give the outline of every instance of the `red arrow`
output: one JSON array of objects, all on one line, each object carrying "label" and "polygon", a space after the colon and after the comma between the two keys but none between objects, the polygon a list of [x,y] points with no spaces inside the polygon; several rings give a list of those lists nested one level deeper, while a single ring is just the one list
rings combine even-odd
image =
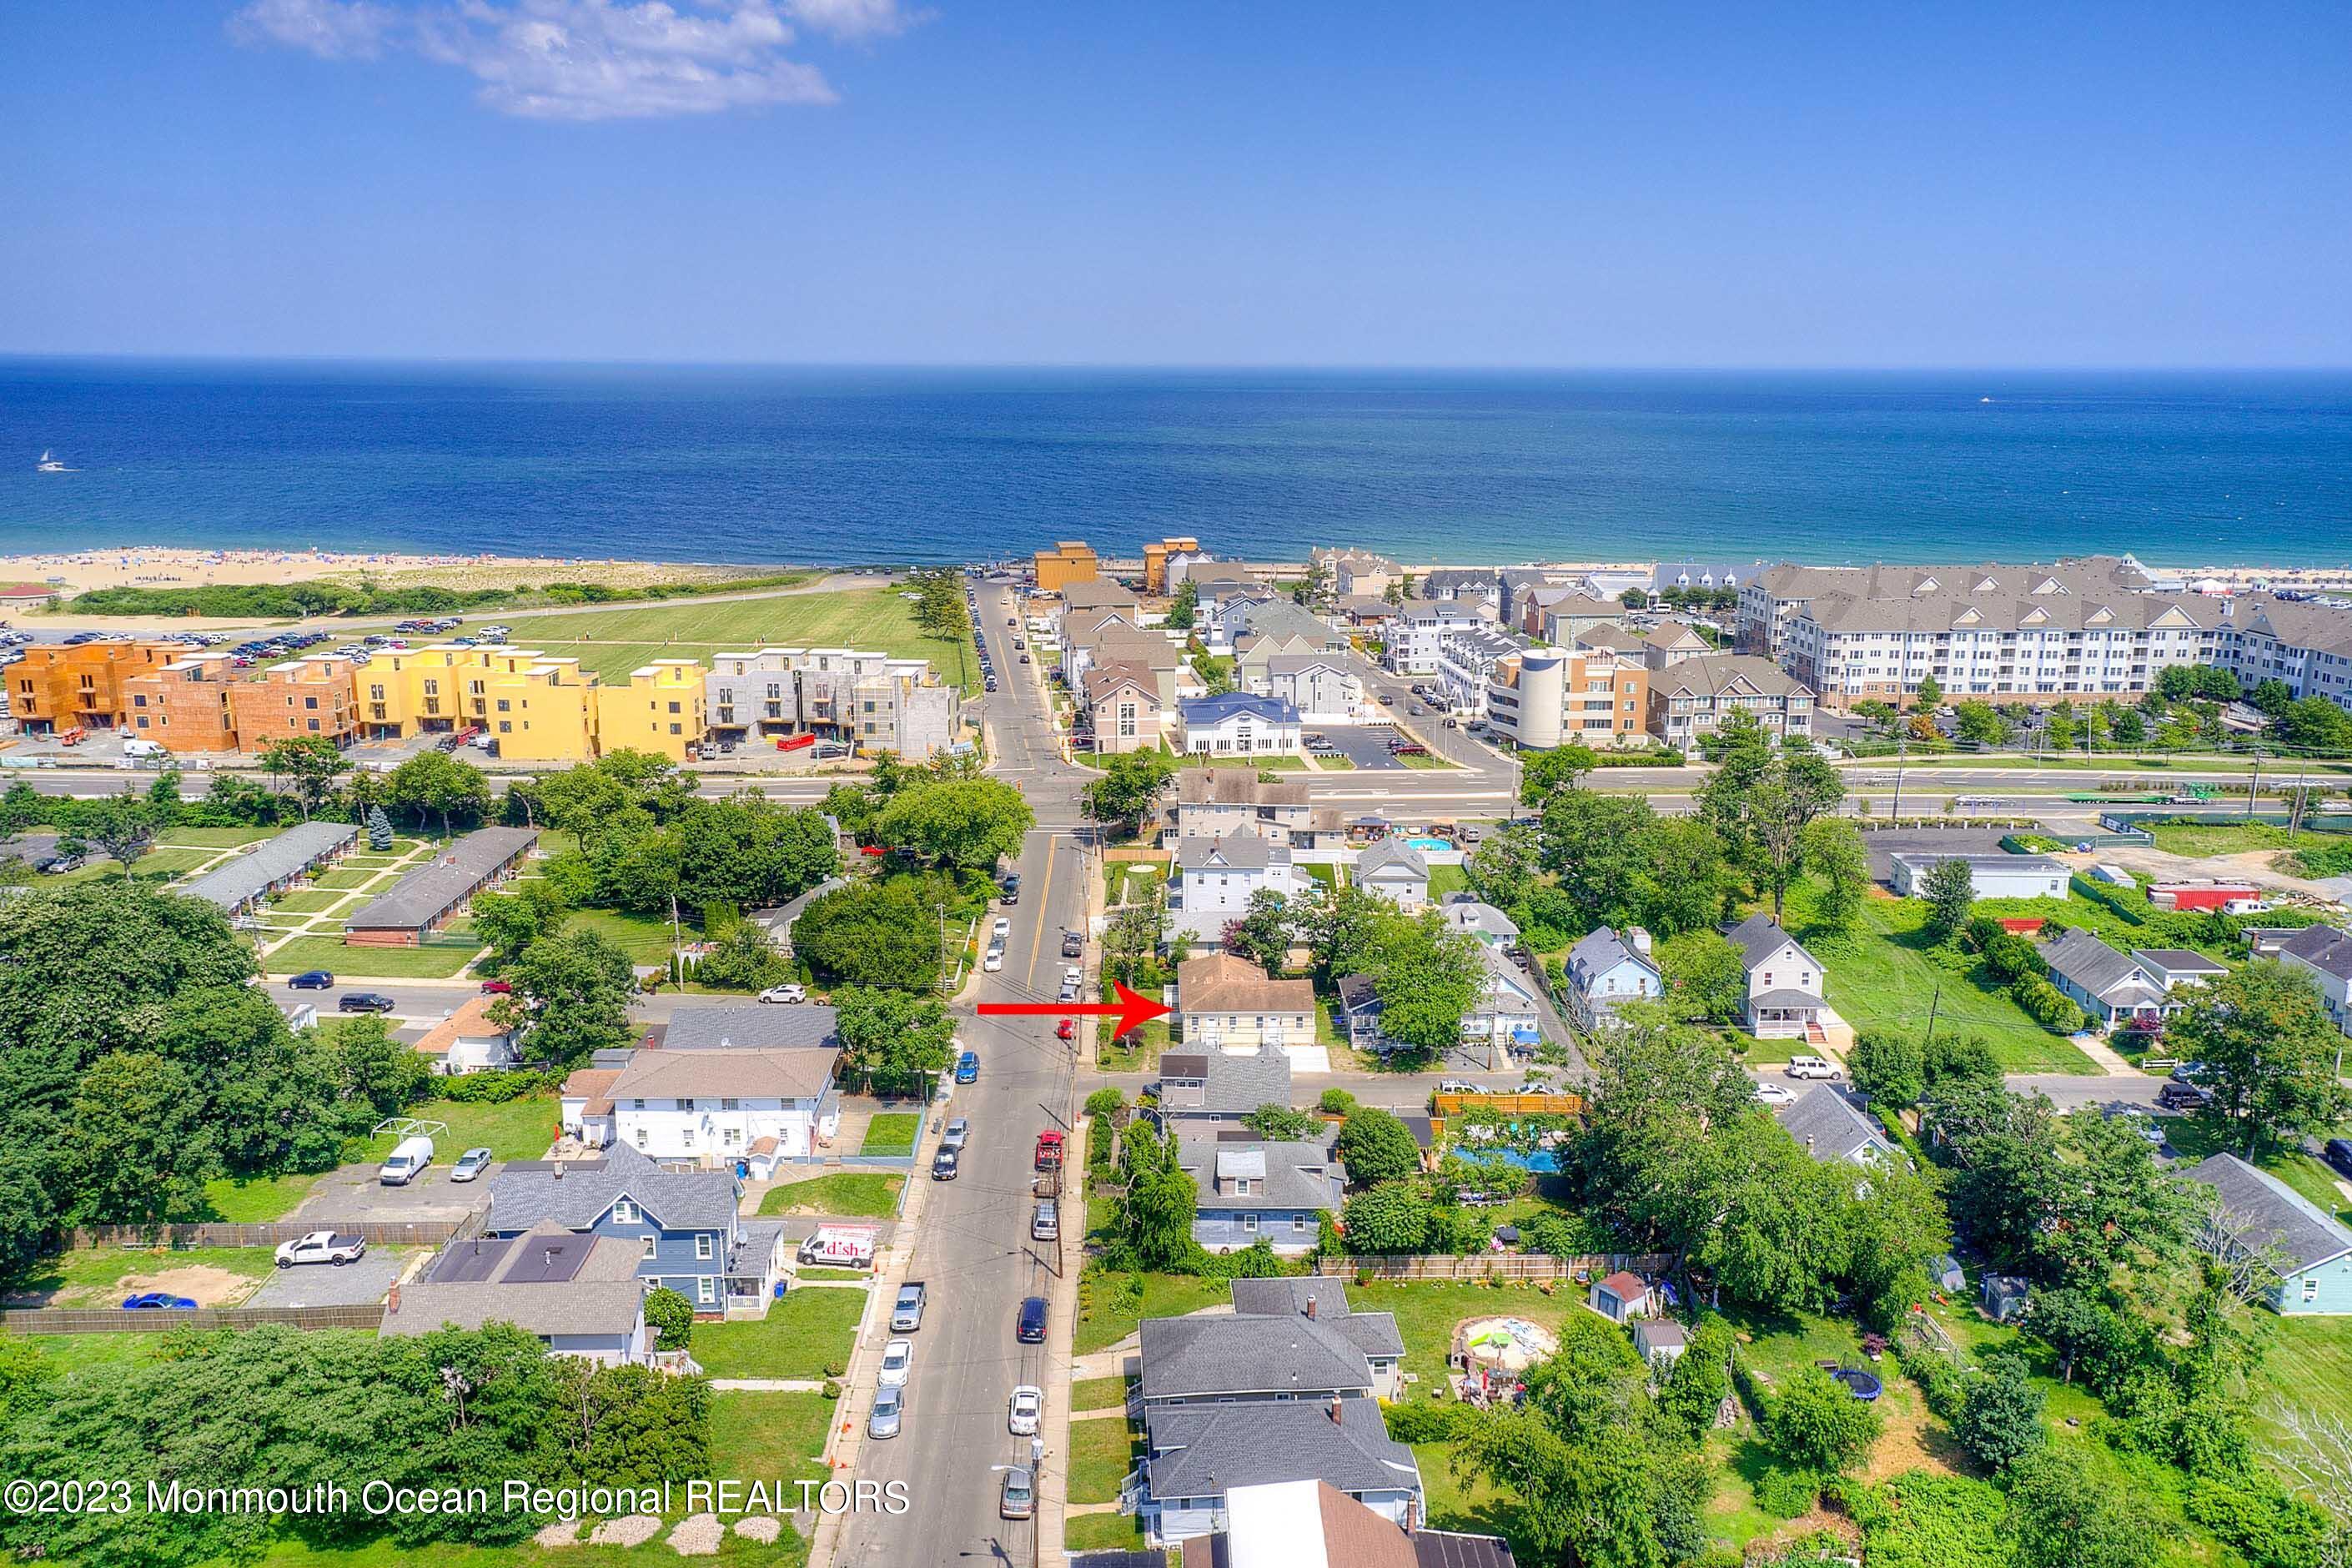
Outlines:
[{"label": "red arrow", "polygon": [[1076,1004],[982,1003],[975,1009],[981,1016],[1082,1016],[1115,1017],[1118,1020],[1111,1037],[1118,1038],[1146,1022],[1171,1013],[1171,1008],[1139,994],[1122,984],[1114,983],[1118,1002]]}]

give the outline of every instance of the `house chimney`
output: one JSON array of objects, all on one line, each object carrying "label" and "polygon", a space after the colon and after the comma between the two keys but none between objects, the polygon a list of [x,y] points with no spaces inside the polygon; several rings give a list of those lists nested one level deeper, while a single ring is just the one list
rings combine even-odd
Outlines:
[{"label": "house chimney", "polygon": [[1806,1139],[1806,1148],[1809,1154],[1813,1152],[1816,1142],[1815,1135],[1809,1133]]},{"label": "house chimney", "polygon": [[1643,927],[1634,926],[1628,929],[1632,947],[1636,953],[1645,958],[1651,955],[1653,949],[1653,936]]},{"label": "house chimney", "polygon": [[1328,1410],[1329,1418],[1336,1425],[1343,1425],[1343,1405],[1341,1398],[1336,1393],[1331,1399]]},{"label": "house chimney", "polygon": [[395,1281],[390,1288],[387,1297],[387,1313],[396,1315],[400,1310],[401,1302],[401,1285]]},{"label": "house chimney", "polygon": [[1416,1493],[1408,1498],[1402,1525],[1405,1533],[1410,1537],[1416,1532],[1421,1523],[1421,1496]]},{"label": "house chimney", "polygon": [[562,1179],[564,1173],[564,1163],[560,1160],[553,1163],[552,1174],[552,1179],[559,1181]]},{"label": "house chimney", "polygon": [[1305,1307],[1305,1316],[1312,1321],[1318,1318],[1318,1298],[1310,1295],[1307,1300]]}]

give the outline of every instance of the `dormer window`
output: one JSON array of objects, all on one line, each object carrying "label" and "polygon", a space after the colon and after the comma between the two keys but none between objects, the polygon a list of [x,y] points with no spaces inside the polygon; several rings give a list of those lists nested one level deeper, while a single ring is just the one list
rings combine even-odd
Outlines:
[{"label": "dormer window", "polygon": [[616,1200],[613,1208],[613,1220],[619,1224],[634,1224],[640,1218],[641,1211],[632,1200],[624,1197]]}]

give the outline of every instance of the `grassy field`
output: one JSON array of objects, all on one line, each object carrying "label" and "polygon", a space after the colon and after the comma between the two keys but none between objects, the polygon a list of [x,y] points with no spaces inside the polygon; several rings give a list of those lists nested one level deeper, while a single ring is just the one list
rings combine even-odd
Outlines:
[{"label": "grassy field", "polygon": [[763,1195],[758,1211],[762,1216],[799,1213],[846,1216],[887,1217],[898,1213],[898,1195],[905,1179],[899,1175],[866,1172],[842,1172],[772,1189]]},{"label": "grassy field", "polygon": [[[373,868],[339,866],[321,872],[312,879],[317,889],[350,891],[365,888],[385,875],[384,871]],[[390,887],[388,879],[384,885]]]},{"label": "grassy field", "polygon": [[781,1481],[790,1486],[803,1480],[823,1481],[827,1474],[822,1457],[827,1431],[837,1405],[816,1391],[720,1391],[712,1395],[710,1438],[711,1475],[749,1483],[761,1480]]},{"label": "grassy field", "polygon": [[921,1116],[914,1113],[877,1113],[871,1118],[859,1151],[864,1155],[889,1155],[912,1154],[920,1127]]},{"label": "grassy field", "polygon": [[1069,1450],[1066,1461],[1067,1498],[1071,1503],[1097,1503],[1117,1501],[1122,1479],[1133,1468],[1139,1442],[1127,1421],[1107,1419],[1073,1423],[1069,1427]]},{"label": "grassy field", "polygon": [[930,660],[944,679],[970,689],[978,685],[976,659],[968,641],[950,642],[922,637],[912,617],[912,605],[892,587],[845,592],[717,602],[685,601],[633,609],[587,610],[519,622],[516,643],[559,656],[574,657],[608,683],[625,684],[630,670],[656,658],[709,659],[714,653],[770,646],[853,647]]},{"label": "grassy field", "polygon": [[2005,1071],[2090,1074],[2097,1069],[2071,1042],[2041,1027],[2002,992],[1979,985],[1968,974],[1945,969],[1928,956],[1922,929],[1927,910],[1920,900],[1866,899],[1858,929],[1847,937],[1822,936],[1811,930],[1811,886],[1800,886],[1790,896],[1787,921],[1826,967],[1826,994],[1831,1005],[1858,1031],[1874,1027],[1897,1028],[1915,1035],[1924,1032],[1932,1008],[1937,1029],[1980,1035],[1990,1043]]},{"label": "grassy field", "polygon": [[1074,1352],[1081,1355],[1103,1350],[1136,1331],[1142,1318],[1182,1316],[1207,1307],[1231,1303],[1230,1286],[1224,1281],[1196,1277],[1143,1274],[1143,1299],[1139,1311],[1121,1314],[1111,1304],[1127,1277],[1109,1273],[1089,1273],[1082,1279]]},{"label": "grassy field", "polygon": [[328,936],[299,936],[266,956],[264,964],[269,973],[289,974],[324,969],[339,978],[445,979],[456,975],[480,949],[468,945],[411,947],[348,946],[338,938]]},{"label": "grassy field", "polygon": [[1070,1390],[1070,1407],[1074,1413],[1118,1407],[1125,1402],[1129,1379],[1116,1375],[1074,1381]]},{"label": "grassy field", "polygon": [[[604,910],[578,910],[570,912],[565,921],[566,930],[593,930],[626,952],[634,963],[662,964],[671,951],[673,933],[668,922],[652,917]],[[688,921],[683,928],[688,942],[699,937],[699,926]]]},{"label": "grassy field", "polygon": [[320,1547],[289,1540],[273,1542],[255,1562],[268,1568],[649,1568],[695,1560],[725,1568],[798,1568],[809,1559],[809,1544],[795,1534],[788,1520],[773,1545],[761,1545],[730,1531],[716,1554],[697,1559],[685,1559],[667,1543],[667,1531],[634,1550],[572,1544],[552,1551],[527,1541],[506,1548],[439,1543],[399,1547],[387,1539],[354,1548]]},{"label": "grassy field", "polygon": [[[558,1102],[552,1096],[538,1096],[500,1103],[474,1103],[436,1100],[423,1102],[407,1114],[416,1119],[445,1121],[449,1131],[435,1135],[439,1158],[447,1162],[467,1148],[488,1147],[499,1161],[541,1159],[553,1139],[559,1113]],[[389,1154],[396,1140],[387,1134],[376,1140],[373,1157]]]},{"label": "grassy field", "polygon": [[296,891],[279,894],[271,902],[272,912],[287,914],[308,914],[321,913],[339,905],[351,896],[348,891],[330,889]]},{"label": "grassy field", "polygon": [[1145,1542],[1139,1521],[1134,1516],[1109,1512],[1067,1517],[1064,1532],[1066,1548],[1071,1552],[1108,1551],[1144,1551]]},{"label": "grassy field", "polygon": [[1432,902],[1442,903],[1454,892],[1465,890],[1467,887],[1466,873],[1462,866],[1439,864],[1430,867],[1428,893]]},{"label": "grassy field", "polygon": [[2269,1327],[2265,1359],[2250,1390],[2255,1419],[2274,1433],[2278,1415],[2284,1409],[2301,1408],[2352,1423],[2352,1318],[2310,1316],[2279,1317],[2262,1312],[2257,1319]]},{"label": "grassy field", "polygon": [[215,848],[236,847],[274,837],[284,829],[277,827],[178,827],[162,834],[156,842],[161,846]]},{"label": "grassy field", "polygon": [[299,1205],[318,1180],[317,1174],[290,1174],[268,1178],[219,1178],[205,1184],[205,1196],[222,1221],[241,1224],[272,1223],[282,1218]]},{"label": "grassy field", "polygon": [[[121,1247],[99,1247],[75,1250],[44,1258],[23,1279],[20,1289],[50,1296],[49,1306],[92,1307],[116,1305],[124,1290],[123,1281],[132,1276],[149,1276],[172,1268],[198,1268],[216,1269],[250,1279],[267,1277],[274,1264],[268,1248],[201,1247],[155,1251]],[[206,1298],[190,1290],[199,1301]]]},{"label": "grassy field", "polygon": [[772,1305],[763,1319],[695,1325],[690,1351],[697,1363],[711,1376],[813,1379],[840,1375],[846,1366],[867,1292],[837,1289],[793,1290]]}]

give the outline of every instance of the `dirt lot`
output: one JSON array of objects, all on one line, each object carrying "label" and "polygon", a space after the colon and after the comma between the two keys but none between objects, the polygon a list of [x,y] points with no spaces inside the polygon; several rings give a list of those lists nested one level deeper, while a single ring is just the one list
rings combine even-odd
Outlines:
[{"label": "dirt lot", "polygon": [[2263,889],[2305,893],[2332,900],[2335,892],[2321,884],[2273,870],[2270,863],[2280,852],[2268,848],[2220,856],[2191,858],[2149,847],[2112,844],[2084,855],[2067,850],[2056,857],[2079,871],[2097,863],[2106,863],[2158,879],[2244,880]]},{"label": "dirt lot", "polygon": [[127,1296],[152,1291],[164,1291],[192,1299],[206,1308],[241,1305],[255,1290],[259,1281],[225,1269],[206,1265],[185,1265],[150,1271],[127,1273],[110,1288],[69,1289],[58,1292],[48,1304],[59,1307],[86,1307],[115,1305]]}]

